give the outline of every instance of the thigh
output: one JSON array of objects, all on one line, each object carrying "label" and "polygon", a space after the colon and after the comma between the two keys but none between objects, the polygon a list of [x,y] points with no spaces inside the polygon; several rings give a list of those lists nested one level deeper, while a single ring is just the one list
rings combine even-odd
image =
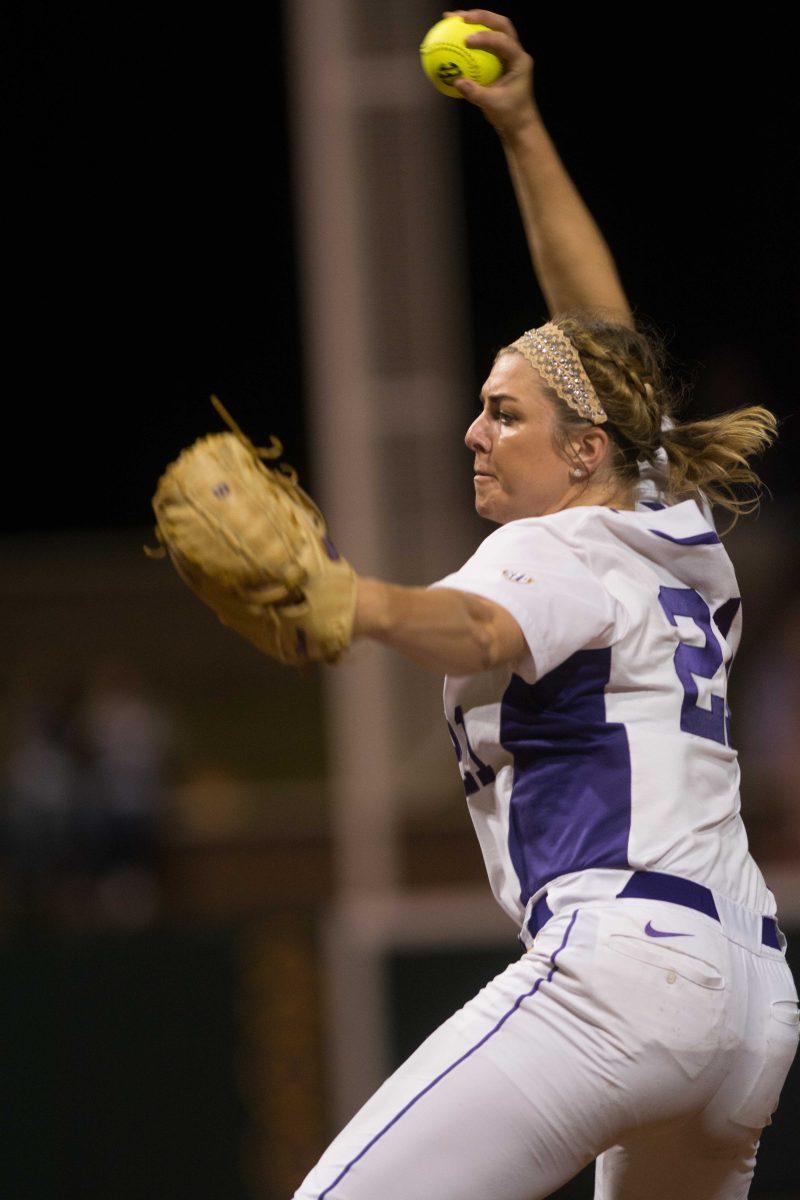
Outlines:
[{"label": "thigh", "polygon": [[548,945],[525,955],[483,989],[472,1001],[441,1026],[378,1091],[335,1140],[296,1193],[297,1200],[479,1200],[534,1200],[548,1195],[593,1160],[604,1139],[598,1135],[598,1083],[587,1056],[580,1017],[561,1004],[557,987],[559,958],[573,931],[570,917],[548,931]]}]

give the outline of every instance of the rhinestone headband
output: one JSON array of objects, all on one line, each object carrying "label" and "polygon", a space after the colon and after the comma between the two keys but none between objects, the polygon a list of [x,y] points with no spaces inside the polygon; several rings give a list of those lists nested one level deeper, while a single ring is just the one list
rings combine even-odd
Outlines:
[{"label": "rhinestone headband", "polygon": [[586,373],[577,351],[570,340],[557,325],[548,322],[540,327],[529,330],[505,349],[513,349],[522,354],[567,405],[573,409],[581,416],[596,424],[605,423],[608,418]]}]

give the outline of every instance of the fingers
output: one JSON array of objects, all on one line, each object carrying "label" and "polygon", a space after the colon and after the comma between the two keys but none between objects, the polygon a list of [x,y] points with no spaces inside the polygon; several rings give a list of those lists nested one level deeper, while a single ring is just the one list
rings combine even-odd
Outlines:
[{"label": "fingers", "polygon": [[443,14],[447,16],[459,16],[468,23],[486,25],[489,29],[504,33],[516,40],[517,35],[513,25],[507,17],[485,9],[471,9],[467,10],[454,10]]},{"label": "fingers", "polygon": [[466,78],[462,77],[453,81],[452,85],[461,95],[464,99],[485,112],[487,104],[493,97],[495,90],[495,85],[484,86]]},{"label": "fingers", "polygon": [[474,103],[479,104],[480,94],[489,89],[487,89],[473,81],[466,79],[463,76],[453,80],[451,85],[466,99]]},{"label": "fingers", "polygon": [[526,57],[526,53],[516,38],[505,33],[491,31],[493,32],[479,32],[471,35],[465,39],[465,44],[471,48],[487,50],[493,53],[504,62],[510,65]]}]

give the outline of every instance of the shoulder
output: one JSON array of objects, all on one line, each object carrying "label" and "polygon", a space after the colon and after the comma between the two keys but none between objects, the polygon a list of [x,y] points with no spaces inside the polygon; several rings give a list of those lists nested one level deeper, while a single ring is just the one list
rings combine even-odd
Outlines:
[{"label": "shoulder", "polygon": [[492,575],[548,569],[559,575],[568,573],[578,577],[590,575],[599,581],[605,580],[610,570],[646,572],[666,566],[700,579],[705,571],[732,570],[729,559],[714,528],[692,499],[668,506],[655,502],[641,505],[635,510],[618,510],[602,506],[575,507],[544,516],[518,519],[498,527],[488,535],[461,569],[468,572],[489,571]]},{"label": "shoulder", "polygon": [[635,510],[623,510],[600,506],[590,506],[568,510],[539,520],[546,522],[551,536],[572,547],[582,549],[604,543],[622,543],[637,549],[646,544],[668,543],[677,546],[721,546],[721,541],[712,523],[694,500],[685,500],[669,506],[659,502],[646,502],[639,504]]},{"label": "shoulder", "polygon": [[484,539],[461,569],[470,572],[482,571],[512,579],[534,569],[539,576],[544,568],[556,569],[560,572],[584,572],[583,556],[580,552],[582,518],[574,516],[574,510],[570,514],[560,513],[547,516],[514,520],[497,528]]},{"label": "shoulder", "polygon": [[558,560],[566,564],[572,561],[585,567],[589,565],[594,552],[604,546],[628,540],[630,533],[639,530],[647,534],[650,513],[616,510],[601,506],[579,506],[544,516],[520,519],[509,522],[492,532],[476,550],[474,558],[490,561],[499,557],[516,554]]},{"label": "shoulder", "polygon": [[584,529],[597,523],[599,514],[610,511],[594,507],[568,509],[543,516],[517,519],[500,526],[487,536],[478,548],[478,552],[486,549],[490,551],[511,546],[544,546],[561,544],[568,547]]},{"label": "shoulder", "polygon": [[589,508],[571,510],[542,517],[522,518],[502,525],[487,536],[474,553],[447,581],[452,586],[481,581],[480,586],[528,593],[532,602],[543,593],[565,596],[572,595],[582,603],[589,603],[592,596],[598,604],[597,592],[604,590],[602,569],[598,569],[597,555],[590,549],[599,545],[596,521]]}]

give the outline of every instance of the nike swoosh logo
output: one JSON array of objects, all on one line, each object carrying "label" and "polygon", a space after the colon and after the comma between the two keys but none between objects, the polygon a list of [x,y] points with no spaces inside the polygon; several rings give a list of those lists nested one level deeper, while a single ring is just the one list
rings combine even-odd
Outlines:
[{"label": "nike swoosh logo", "polygon": [[648,922],[644,930],[647,935],[653,937],[671,937],[694,936],[692,934],[684,932],[660,931],[654,928],[650,922]]}]

